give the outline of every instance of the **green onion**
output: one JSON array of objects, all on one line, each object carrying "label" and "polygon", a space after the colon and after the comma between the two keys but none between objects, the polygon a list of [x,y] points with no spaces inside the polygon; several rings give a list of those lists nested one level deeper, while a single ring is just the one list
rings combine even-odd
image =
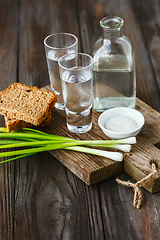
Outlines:
[{"label": "green onion", "polygon": [[38,130],[27,128],[17,131],[7,132],[7,129],[0,127],[0,149],[15,148],[23,147],[24,149],[13,150],[13,151],[0,152],[0,157],[7,157],[16,156],[6,160],[0,163],[6,162],[31,155],[40,152],[49,151],[57,149],[63,149],[82,152],[92,154],[109,158],[115,161],[122,161],[123,157],[122,153],[116,152],[106,151],[99,149],[94,149],[93,147],[109,148],[113,148],[125,152],[129,152],[131,149],[131,144],[136,144],[136,138],[132,137],[127,139],[115,140],[79,140],[73,139],[66,137],[45,133]]},{"label": "green onion", "polygon": [[117,161],[122,161],[123,159],[123,155],[121,153],[117,152],[112,152],[106,151],[95,149],[87,148],[83,147],[79,147],[75,146],[77,147],[67,147],[68,150],[73,150],[75,151],[87,153],[95,155],[101,156],[112,159],[112,160]]}]

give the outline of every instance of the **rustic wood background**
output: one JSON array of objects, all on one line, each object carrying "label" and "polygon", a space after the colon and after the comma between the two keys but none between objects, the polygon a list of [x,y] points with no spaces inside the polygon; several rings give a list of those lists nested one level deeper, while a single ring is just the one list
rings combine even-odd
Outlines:
[{"label": "rustic wood background", "polygon": [[[68,170],[47,152],[12,162],[0,165],[0,240],[76,240],[131,240],[155,240],[160,239],[160,192],[153,194],[142,188],[144,200],[140,210],[134,209],[132,205],[133,195],[132,189],[123,187],[115,182],[116,176],[101,182],[92,186],[88,186]],[[42,87],[49,84],[48,75],[43,43],[44,38],[51,33],[60,32],[69,32],[75,34],[79,40],[79,51],[91,54],[94,42],[102,35],[99,20],[106,16],[115,15],[122,17],[125,22],[122,32],[131,39],[135,48],[137,75],[137,97],[155,109],[160,112],[160,20],[159,16],[160,10],[160,0],[111,0],[0,0],[0,90],[7,88],[12,82],[19,82],[29,85],[35,85]],[[124,180],[135,181],[124,172],[117,176]],[[0,126],[4,125],[3,117],[0,117]]]}]

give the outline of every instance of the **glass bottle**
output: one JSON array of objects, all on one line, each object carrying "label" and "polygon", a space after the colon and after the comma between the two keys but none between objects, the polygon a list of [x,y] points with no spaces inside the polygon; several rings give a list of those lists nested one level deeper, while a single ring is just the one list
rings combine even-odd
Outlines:
[{"label": "glass bottle", "polygon": [[93,70],[94,74],[93,78],[94,108],[97,112],[102,112],[110,108],[123,106],[128,107],[135,108],[136,92],[136,82],[135,63],[134,52],[132,44],[130,40],[125,36],[121,32],[121,28],[124,23],[123,19],[119,17],[106,17],[100,21],[100,25],[103,30],[103,37],[97,40],[94,47],[93,56]]}]

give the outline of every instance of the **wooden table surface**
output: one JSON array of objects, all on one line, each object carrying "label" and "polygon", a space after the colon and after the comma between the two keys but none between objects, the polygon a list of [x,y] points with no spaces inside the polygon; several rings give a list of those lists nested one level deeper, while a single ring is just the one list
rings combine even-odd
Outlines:
[{"label": "wooden table surface", "polygon": [[[0,240],[98,240],[156,240],[160,239],[160,192],[152,194],[142,187],[143,201],[142,207],[138,210],[133,208],[133,190],[118,184],[115,180],[117,176],[105,180],[92,186],[88,186],[72,173],[49,153],[46,152],[8,163],[0,165]],[[102,34],[99,22],[103,17],[114,15],[122,17],[125,22],[123,29],[123,34],[129,37],[133,43],[135,49],[137,74],[137,97],[155,109],[160,112],[160,4],[159,0],[80,0],[0,0],[0,90],[4,89],[14,82],[19,82],[29,85],[35,85],[42,87],[49,84],[49,80],[43,42],[44,38],[51,33],[62,32],[69,32],[76,35],[79,40],[79,51],[91,54],[94,43]],[[136,181],[124,172],[118,175],[119,179]],[[4,127],[4,121],[1,115],[0,125]]]}]

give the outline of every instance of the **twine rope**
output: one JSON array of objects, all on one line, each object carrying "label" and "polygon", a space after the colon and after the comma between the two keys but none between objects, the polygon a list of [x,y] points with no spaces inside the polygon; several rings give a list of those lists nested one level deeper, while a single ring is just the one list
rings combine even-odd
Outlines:
[{"label": "twine rope", "polygon": [[127,181],[123,181],[117,178],[116,181],[120,184],[124,185],[126,187],[133,187],[134,191],[134,193],[133,206],[138,209],[141,207],[142,201],[142,193],[140,187],[142,187],[142,183],[144,182],[151,177],[156,174],[158,174],[158,172],[156,168],[156,164],[154,163],[151,164],[151,165],[153,172],[152,172],[148,175],[137,182],[135,183],[130,182],[129,180]]}]

